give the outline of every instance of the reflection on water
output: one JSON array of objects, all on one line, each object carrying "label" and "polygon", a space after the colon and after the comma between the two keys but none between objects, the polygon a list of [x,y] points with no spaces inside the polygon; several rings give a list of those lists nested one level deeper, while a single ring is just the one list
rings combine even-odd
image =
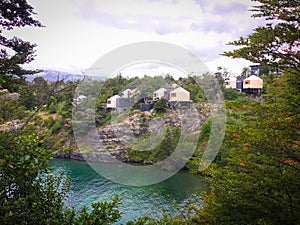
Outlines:
[{"label": "reflection on water", "polygon": [[193,200],[195,196],[200,194],[207,189],[205,182],[198,178],[198,177],[187,172],[180,172],[169,179],[163,182],[154,185],[139,187],[126,186],[114,183],[104,178],[94,171],[87,163],[73,160],[59,159],[55,159],[51,161],[51,165],[54,171],[63,171],[72,179],[71,192],[67,204],[78,209],[84,206],[90,206],[92,202],[102,201],[106,201],[116,195],[118,195],[122,200],[122,204],[119,209],[124,213],[120,222],[122,223],[144,215],[159,216],[163,210],[175,212],[175,204],[180,205]]}]

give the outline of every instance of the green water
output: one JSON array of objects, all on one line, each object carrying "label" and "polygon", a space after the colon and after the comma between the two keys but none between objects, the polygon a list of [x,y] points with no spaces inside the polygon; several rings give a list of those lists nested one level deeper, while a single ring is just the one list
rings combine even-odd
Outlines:
[{"label": "green water", "polygon": [[84,206],[90,206],[92,202],[109,200],[113,196],[117,195],[123,200],[120,209],[123,213],[120,223],[124,223],[129,220],[145,215],[150,215],[155,217],[160,216],[163,210],[174,213],[176,214],[175,205],[179,205],[182,206],[195,201],[196,197],[208,189],[206,185],[207,184],[198,177],[187,172],[180,172],[163,182],[154,185],[139,187],[126,186],[114,183],[104,178],[94,171],[87,163],[73,160],[59,159],[55,159],[51,161],[51,165],[54,171],[62,171],[71,178],[72,185],[70,195],[66,201],[67,205],[78,209]]}]

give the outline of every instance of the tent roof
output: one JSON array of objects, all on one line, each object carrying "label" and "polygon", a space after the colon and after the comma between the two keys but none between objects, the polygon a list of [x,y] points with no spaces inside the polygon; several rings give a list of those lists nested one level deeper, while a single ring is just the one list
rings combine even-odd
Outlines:
[{"label": "tent roof", "polygon": [[118,98],[122,98],[118,95],[115,95],[110,98],[107,100],[113,100]]},{"label": "tent roof", "polygon": [[153,93],[159,92],[163,92],[168,91],[168,90],[164,88],[161,88],[157,90]]},{"label": "tent roof", "polygon": [[175,92],[178,93],[180,92],[189,93],[188,91],[181,87],[179,87],[174,90],[170,92],[173,93]]},{"label": "tent roof", "polygon": [[123,91],[122,90],[122,94],[124,92],[129,92],[127,91],[132,92],[132,90],[131,89],[127,89]]},{"label": "tent roof", "polygon": [[262,80],[262,79],[254,75],[251,76],[245,79],[246,80]]}]

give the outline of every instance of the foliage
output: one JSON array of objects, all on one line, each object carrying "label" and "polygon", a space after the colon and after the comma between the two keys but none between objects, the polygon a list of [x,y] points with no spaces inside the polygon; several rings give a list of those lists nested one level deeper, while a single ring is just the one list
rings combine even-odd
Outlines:
[{"label": "foliage", "polygon": [[263,17],[269,22],[264,26],[259,27],[254,30],[254,32],[246,37],[241,37],[239,40],[228,43],[232,45],[241,47],[230,52],[225,52],[223,55],[235,58],[243,58],[256,63],[259,63],[264,66],[269,66],[274,71],[280,70],[295,69],[299,72],[300,54],[299,55],[300,33],[300,25],[299,23],[300,19],[299,0],[289,1],[291,0],[273,0],[269,1],[261,0],[252,0],[259,3],[253,8],[254,13],[253,17],[258,18]]},{"label": "foliage", "polygon": [[1,104],[0,111],[0,124],[10,121],[18,119],[20,120],[26,117],[27,113],[25,112],[25,108],[23,107],[18,99],[11,98],[9,95],[3,95],[1,96],[0,97],[0,106]]},{"label": "foliage", "polygon": [[118,209],[119,204],[120,206],[120,200],[117,195],[116,197],[112,198],[110,202],[100,202],[92,203],[92,210],[89,214],[87,207],[82,208],[82,209],[77,212],[76,213],[76,217],[74,222],[72,223],[75,225],[81,225],[100,224],[98,225],[105,224],[111,224],[118,221],[121,217],[121,213]]},{"label": "foliage", "polygon": [[201,132],[200,132],[196,149],[193,155],[187,163],[187,165],[186,166],[191,173],[199,173],[199,166],[201,161],[202,155],[205,150],[205,149],[207,142],[209,139],[211,131],[211,121],[210,119],[206,121],[205,121],[202,126],[201,128]]},{"label": "foliage", "polygon": [[36,77],[32,82],[31,87],[34,91],[35,101],[36,105],[44,105],[49,97],[50,92],[49,87],[46,80],[44,78],[40,77]]},{"label": "foliage", "polygon": [[[132,146],[135,147],[128,152],[130,160],[130,161],[137,162],[145,163],[145,162],[149,163],[158,162],[163,160],[169,156],[174,150],[175,149],[180,137],[180,129],[177,127],[167,127],[163,137],[159,134],[154,137],[142,136],[139,138],[136,145]],[[151,148],[152,146],[150,145],[154,145],[156,147]],[[157,146],[156,145],[157,143],[161,143]],[[146,144],[148,146],[143,146]],[[146,139],[149,138],[149,140]],[[143,151],[140,150],[142,149]]]},{"label": "foliage", "polygon": [[28,110],[33,110],[36,105],[36,99],[34,90],[30,84],[25,84],[20,87],[19,87],[20,99],[21,104]]},{"label": "foliage", "polygon": [[221,159],[208,171],[208,175],[212,177],[212,184],[216,189],[217,196],[209,212],[210,217],[214,217],[217,224],[300,224],[300,196],[299,188],[300,184],[300,168],[299,127],[300,122],[299,101],[300,90],[298,77],[300,60],[299,55],[299,1],[275,1],[254,0],[260,4],[254,6],[254,17],[264,17],[269,23],[264,26],[256,28],[253,33],[244,38],[230,43],[231,45],[240,46],[240,48],[231,52],[225,52],[224,55],[236,58],[242,58],[259,63],[264,66],[269,66],[273,71],[279,69],[285,71],[281,77],[265,77],[266,84],[262,101],[257,102],[253,101],[232,101],[227,103],[229,114],[229,122],[227,126],[225,141],[222,150]]},{"label": "foliage", "polygon": [[[27,213],[30,211],[35,209],[35,207],[42,209],[39,202],[40,198],[43,198],[50,193],[43,192],[43,187],[38,178],[38,173],[45,172],[49,169],[47,162],[51,155],[41,147],[41,140],[34,134],[17,137],[13,142],[13,136],[8,133],[1,133],[0,142],[1,140],[0,149],[0,169],[1,173],[0,186],[1,215],[0,218],[2,218],[1,224],[10,224],[13,218],[17,224],[28,224],[32,218],[28,218],[33,213]],[[38,220],[39,219],[44,216],[42,210],[38,211],[35,211]],[[49,201],[48,206],[50,207],[52,201]],[[45,189],[50,188],[52,187],[45,187]]]},{"label": "foliage", "polygon": [[166,111],[168,107],[167,101],[163,98],[162,98],[157,101],[155,103],[153,107],[156,112],[158,113],[162,113],[166,112]]},{"label": "foliage", "polygon": [[221,89],[223,90],[224,88],[225,79],[228,77],[229,73],[227,68],[223,68],[219,66],[217,69],[217,72],[215,73],[215,77],[218,81],[218,83]]},{"label": "foliage", "polygon": [[130,88],[130,84],[136,80],[138,78],[134,78],[128,79],[125,78],[120,74],[115,77],[111,78],[110,78],[105,81],[97,82],[99,81],[93,81],[92,83],[97,86],[98,86],[100,92],[97,100],[97,106],[100,107],[100,103],[106,103],[108,98],[112,97],[114,95],[119,95],[122,93],[119,93],[125,89]]},{"label": "foliage", "polygon": [[51,154],[43,148],[43,141],[36,134],[23,135],[19,136],[13,141],[14,136],[8,133],[0,133],[0,172],[0,223],[3,224],[108,224],[118,221],[121,215],[120,211],[116,208],[120,203],[118,197],[113,198],[111,202],[102,202],[92,204],[93,211],[89,212],[84,208],[78,211],[68,208],[64,204],[64,200],[67,196],[69,189],[69,180],[62,174],[48,174],[50,168],[48,164]]},{"label": "foliage", "polygon": [[190,92],[190,96],[191,100],[193,100],[194,103],[207,101],[205,95],[203,91],[200,87],[196,76],[189,76],[186,78],[179,78],[179,83],[182,87]]},{"label": "foliage", "polygon": [[108,124],[111,120],[111,110],[106,110],[102,108],[101,108],[97,110],[97,114],[98,113],[95,120],[96,121],[96,125],[98,126],[102,126]]},{"label": "foliage", "polygon": [[231,88],[226,88],[228,89],[223,90],[223,95],[225,100],[234,100],[238,98],[238,97],[242,95],[240,94],[235,90]]},{"label": "foliage", "polygon": [[[300,209],[300,194],[299,190],[300,180],[300,163],[299,132],[300,116],[298,108],[292,108],[289,104],[295,104],[289,101],[288,88],[290,79],[298,80],[295,74],[286,73],[283,77],[276,78],[273,82],[274,86],[270,86],[267,92],[266,98],[264,103],[256,102],[231,102],[227,105],[230,117],[234,116],[236,119],[227,125],[225,141],[222,147],[222,153],[217,165],[212,167],[208,173],[212,178],[212,184],[216,188],[217,196],[213,209],[210,213],[216,218],[217,224],[299,224],[300,218],[298,213]],[[293,81],[290,85],[296,96],[299,96],[299,89],[295,92]],[[279,82],[284,88],[278,87]],[[232,215],[233,210],[236,213]]]},{"label": "foliage", "polygon": [[34,12],[32,7],[28,4],[26,0],[8,0],[0,2],[0,44],[1,48],[0,55],[0,88],[4,88],[10,91],[16,91],[20,84],[24,84],[25,80],[23,76],[26,74],[31,74],[37,72],[35,71],[24,70],[21,65],[28,63],[32,61],[34,57],[34,49],[35,45],[16,37],[9,38],[4,36],[4,30],[8,33],[15,28],[27,26],[33,26],[42,27],[41,23],[33,18]]}]

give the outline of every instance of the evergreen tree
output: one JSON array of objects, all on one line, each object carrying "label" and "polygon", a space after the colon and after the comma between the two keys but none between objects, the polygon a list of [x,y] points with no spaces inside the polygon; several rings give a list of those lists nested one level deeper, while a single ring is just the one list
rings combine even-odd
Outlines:
[{"label": "evergreen tree", "polygon": [[31,62],[34,58],[34,48],[36,45],[29,42],[21,39],[17,37],[9,38],[5,36],[3,31],[7,32],[11,31],[15,28],[29,26],[33,26],[42,27],[41,23],[33,18],[34,12],[32,6],[29,5],[26,0],[7,0],[3,1],[0,1],[0,88],[8,89],[10,91],[15,91],[18,89],[18,85],[25,82],[24,75],[27,74],[32,74],[37,71],[24,70],[21,66],[24,64]]},{"label": "evergreen tree", "polygon": [[299,64],[300,60],[299,47],[300,35],[299,28],[300,2],[296,0],[254,0],[260,4],[254,7],[254,17],[265,17],[268,22],[265,26],[256,28],[254,32],[246,37],[230,43],[230,44],[242,47],[231,52],[225,52],[224,55],[236,58],[242,58],[268,66],[272,69],[279,69],[284,71],[282,76],[270,80],[270,84],[266,86],[262,102],[251,101],[235,101],[227,102],[227,108],[230,122],[227,126],[225,141],[222,147],[221,157],[216,165],[210,169],[209,173],[212,177],[212,183],[216,191],[216,195],[212,202],[209,215],[213,218],[216,224],[299,224],[300,197],[300,165],[299,124],[300,120],[299,107],[299,80],[298,76],[300,69]]},{"label": "evergreen tree", "polygon": [[264,66],[269,66],[271,70],[296,70],[296,72],[300,72],[300,46],[299,48],[300,40],[300,12],[299,8],[300,2],[299,0],[251,0],[258,3],[252,11],[254,12],[253,18],[265,18],[267,22],[266,26],[261,26],[255,29],[253,33],[245,37],[241,37],[240,39],[229,43],[230,45],[239,46],[240,48],[229,52],[225,52],[223,55],[235,58],[243,58],[256,63],[259,63]]}]

